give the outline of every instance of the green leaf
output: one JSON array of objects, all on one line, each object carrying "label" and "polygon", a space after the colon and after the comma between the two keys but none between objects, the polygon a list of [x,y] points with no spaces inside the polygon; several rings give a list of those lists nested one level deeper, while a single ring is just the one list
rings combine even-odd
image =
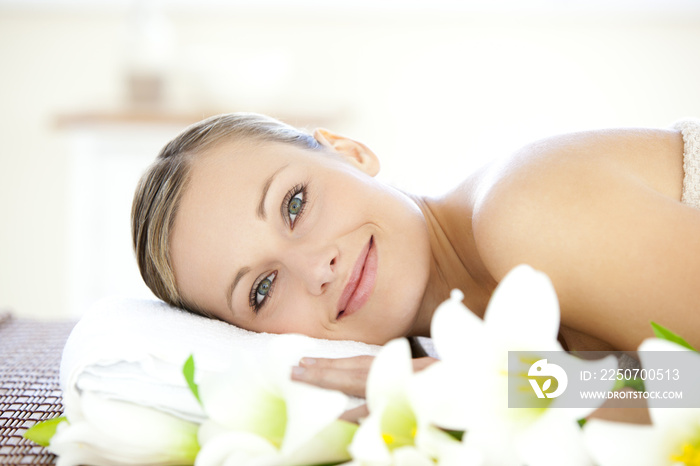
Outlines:
[{"label": "green leaf", "polygon": [[198,386],[194,380],[195,366],[193,355],[190,355],[184,364],[183,369],[183,374],[191,391],[199,403],[202,404],[199,394]]},{"label": "green leaf", "polygon": [[645,391],[644,381],[640,378],[624,379],[616,379],[613,387],[610,391],[616,391],[626,387],[628,387],[636,391]]},{"label": "green leaf", "polygon": [[444,432],[458,441],[462,441],[465,431],[457,430],[440,429]]},{"label": "green leaf", "polygon": [[629,380],[625,380],[624,386],[627,387],[631,388],[637,391],[643,392],[646,390],[645,387],[644,381],[640,378],[634,378]]},{"label": "green leaf", "polygon": [[62,416],[37,423],[26,431],[23,435],[23,437],[31,441],[44,447],[49,446],[50,441],[56,432],[58,424],[62,422],[68,422],[66,417]]},{"label": "green leaf", "polygon": [[697,352],[697,350],[690,345],[690,344],[677,334],[666,328],[660,325],[655,322],[651,321],[650,323],[656,336],[658,338],[673,342],[693,351]]}]

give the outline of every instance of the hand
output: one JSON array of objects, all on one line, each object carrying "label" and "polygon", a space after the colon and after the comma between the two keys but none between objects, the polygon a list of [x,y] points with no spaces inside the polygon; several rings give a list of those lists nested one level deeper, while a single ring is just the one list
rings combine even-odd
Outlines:
[{"label": "hand", "polygon": [[[615,422],[650,425],[652,423],[649,412],[647,401],[643,399],[629,399],[621,398],[619,399],[608,399],[597,409],[590,414],[586,419],[588,420],[595,419],[600,419]],[[630,392],[634,390],[629,387],[624,387],[619,391],[624,392]]]},{"label": "hand", "polygon": [[[325,388],[338,390],[348,395],[364,398],[368,372],[375,357],[369,356],[359,356],[355,357],[335,359],[315,358],[303,358],[297,367],[293,368],[291,379]],[[428,357],[412,359],[414,371],[420,371],[438,360]]]},{"label": "hand", "polygon": [[366,418],[369,414],[369,412],[366,404],[363,404],[355,408],[345,411],[338,419],[357,424],[359,424],[362,419]]}]

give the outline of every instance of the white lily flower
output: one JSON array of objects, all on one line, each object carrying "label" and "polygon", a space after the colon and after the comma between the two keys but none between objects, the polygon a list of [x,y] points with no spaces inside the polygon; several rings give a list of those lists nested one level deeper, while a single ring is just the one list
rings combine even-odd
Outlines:
[{"label": "white lily flower", "polygon": [[[369,416],[361,422],[350,447],[350,451],[354,460],[352,464],[365,465],[416,465],[452,464],[469,465],[480,464],[478,455],[460,442],[441,430],[427,422],[429,418],[421,411],[427,404],[420,400],[434,397],[436,394],[427,390],[432,387],[423,380],[423,373],[414,374],[411,361],[410,347],[406,339],[397,339],[391,341],[384,346],[374,360],[368,376],[366,393]],[[447,462],[442,460],[448,457],[455,461]]]},{"label": "white lily flower", "polygon": [[285,335],[274,343],[270,354],[254,360],[242,354],[228,372],[205,375],[199,384],[199,392],[203,407],[208,418],[202,425],[199,434],[202,450],[196,461],[197,466],[232,465],[275,465],[318,464],[344,461],[349,459],[347,448],[357,426],[337,419],[344,411],[349,398],[340,392],[328,390],[290,380],[290,367],[303,353],[302,343],[292,335]]},{"label": "white lily flower", "polygon": [[57,466],[92,465],[182,465],[193,464],[198,451],[197,434],[198,425],[154,409],[122,401],[107,399],[89,392],[85,392],[79,397],[64,400],[68,422],[62,422],[51,439],[48,449],[58,455]]},{"label": "white lily flower", "polygon": [[[700,465],[700,408],[666,408],[657,406],[662,401],[655,398],[649,398],[648,402],[651,425],[632,424],[594,419],[585,424],[584,431],[587,446],[599,466],[626,464],[633,464],[637,466]],[[649,352],[660,351],[674,351],[685,352],[690,358],[683,358],[691,367],[684,367],[685,372],[692,375],[700,373],[700,354],[668,341],[654,338],[643,341],[638,350],[643,368],[658,367],[654,364],[649,364],[650,360]],[[648,379],[644,381],[647,392],[661,391],[663,381]]]},{"label": "white lily flower", "polygon": [[[487,464],[509,465],[590,464],[577,420],[589,414],[596,406],[585,408],[564,408],[563,398],[544,398],[536,407],[509,408],[508,388],[516,387],[518,393],[533,399],[533,389],[527,369],[543,362],[539,352],[557,351],[574,374],[582,370],[597,371],[617,368],[617,362],[613,356],[597,361],[585,361],[565,353],[557,339],[560,317],[557,297],[549,278],[528,266],[521,265],[509,272],[495,290],[482,320],[462,305],[462,294],[455,289],[451,299],[440,305],[433,317],[431,333],[437,351],[442,361],[426,369],[438,393],[430,411],[434,423],[446,428],[467,431],[466,438],[479,446],[486,456]],[[508,351],[528,351],[528,360],[519,362],[525,368],[509,374]]]}]

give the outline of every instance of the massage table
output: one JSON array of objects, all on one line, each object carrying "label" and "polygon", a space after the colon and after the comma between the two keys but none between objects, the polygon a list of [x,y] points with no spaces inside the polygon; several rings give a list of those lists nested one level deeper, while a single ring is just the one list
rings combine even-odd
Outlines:
[{"label": "massage table", "polygon": [[75,321],[42,321],[15,317],[9,312],[0,310],[0,465],[55,465],[55,457],[45,449],[23,438],[22,434],[37,422],[60,416],[63,410],[59,385],[59,372],[62,350]]}]

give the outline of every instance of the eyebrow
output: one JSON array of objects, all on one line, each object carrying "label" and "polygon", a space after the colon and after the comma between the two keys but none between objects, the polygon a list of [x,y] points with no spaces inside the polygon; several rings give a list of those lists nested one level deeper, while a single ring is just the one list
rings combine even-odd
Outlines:
[{"label": "eyebrow", "polygon": [[235,288],[239,282],[246,274],[250,272],[251,269],[248,267],[242,267],[238,272],[228,288],[226,297],[229,310],[233,313],[233,309],[232,302],[233,292]]},{"label": "eyebrow", "polygon": [[[268,177],[262,187],[260,200],[257,209],[257,216],[262,220],[266,220],[267,216],[266,213],[265,204],[268,192],[276,176],[288,166],[288,163],[278,169]],[[233,314],[233,293],[236,287],[243,277],[250,272],[251,268],[246,266],[239,269],[235,277],[227,289],[226,296],[227,304],[229,309]]]},{"label": "eyebrow", "polygon": [[261,196],[257,210],[257,216],[261,219],[265,221],[267,217],[265,207],[265,203],[268,192],[276,176],[288,166],[288,164],[281,167],[277,170],[266,180],[264,184],[261,192]]}]

